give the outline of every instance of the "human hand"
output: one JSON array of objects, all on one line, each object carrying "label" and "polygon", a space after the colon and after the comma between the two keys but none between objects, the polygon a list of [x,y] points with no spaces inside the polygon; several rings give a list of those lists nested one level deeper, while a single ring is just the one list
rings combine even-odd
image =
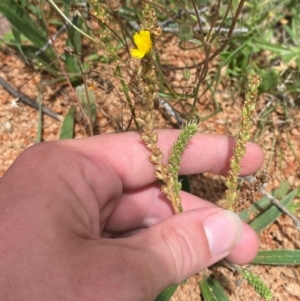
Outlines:
[{"label": "human hand", "polygon": [[[183,280],[225,257],[232,262],[240,264],[248,262],[256,255],[258,248],[258,238],[249,226],[241,223],[237,216],[191,194],[181,192],[184,213],[175,215],[169,202],[160,191],[160,186],[155,179],[153,165],[148,159],[149,153],[135,131],[121,134],[102,135],[84,139],[49,142],[35,145],[22,153],[12,165],[0,181],[0,300],[28,301],[83,300],[152,301],[165,287]],[[192,174],[206,172],[222,174],[227,172],[235,139],[224,136],[198,134],[193,137],[183,155],[181,174]],[[247,153],[242,161],[242,175],[251,174],[259,168],[263,160],[262,150],[254,144],[248,144]],[[180,132],[175,130],[159,130],[159,144],[166,159],[172,144]]]}]

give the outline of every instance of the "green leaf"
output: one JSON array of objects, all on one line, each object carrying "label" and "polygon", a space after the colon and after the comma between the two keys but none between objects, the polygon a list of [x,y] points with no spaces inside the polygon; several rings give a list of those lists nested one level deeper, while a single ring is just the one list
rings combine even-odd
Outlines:
[{"label": "green leaf", "polygon": [[[277,206],[273,205],[272,207],[267,210],[259,216],[252,222],[251,221],[250,225],[258,234],[260,232],[271,224],[283,213]],[[291,192],[281,200],[281,204],[286,207],[288,207],[291,203],[296,195],[297,190],[294,190]]]},{"label": "green leaf", "polygon": [[19,32],[13,27],[12,30],[14,38],[14,40],[16,44],[16,46],[19,51],[23,57],[25,62],[28,64],[28,62],[27,58],[24,53],[21,45],[21,36]]},{"label": "green leaf", "polygon": [[93,54],[90,54],[85,57],[85,61],[89,62],[92,61],[100,60],[100,55],[96,53],[91,53]]},{"label": "green leaf", "polygon": [[182,41],[187,41],[193,38],[194,34],[193,27],[194,27],[192,23],[190,21],[186,20],[184,21],[178,22],[179,29],[178,32],[178,38]]},{"label": "green leaf", "polygon": [[193,43],[201,47],[203,46],[203,44],[200,40],[192,38],[193,39],[189,39],[189,42]]},{"label": "green leaf", "polygon": [[72,4],[70,3],[74,0],[64,0],[62,1],[64,6],[67,7],[68,7]]},{"label": "green leaf", "polygon": [[296,189],[296,197],[300,197],[300,184]]},{"label": "green leaf", "polygon": [[36,46],[41,47],[46,43],[47,39],[46,33],[43,31],[29,15],[23,7],[18,4],[15,0],[6,1],[0,2],[0,11],[9,21],[14,28],[16,30],[22,34],[28,39]]},{"label": "green leaf", "polygon": [[178,286],[179,285],[173,285],[169,287],[159,294],[159,296],[154,300],[157,301],[166,301],[170,300],[172,296],[176,290]]},{"label": "green leaf", "polygon": [[86,87],[83,85],[79,85],[81,86],[77,86],[75,90],[79,100],[81,103],[87,116],[93,125],[96,119],[96,115],[97,111],[95,101],[96,97],[94,92],[91,90],[86,91]]},{"label": "green leaf", "polygon": [[20,0],[20,3],[22,7],[26,7],[24,6],[27,5],[28,0]]},{"label": "green leaf", "polygon": [[292,202],[294,203],[292,203],[288,206],[288,210],[294,215],[297,215],[297,211],[299,211],[300,209],[300,203]]},{"label": "green leaf", "polygon": [[[37,56],[36,57],[35,52],[39,50],[40,48],[33,45],[22,45],[22,49],[25,56],[28,60],[33,61],[34,59],[34,66],[48,72],[53,75],[57,76],[58,72],[58,66],[56,63],[55,57],[53,58],[50,54],[49,56],[49,52],[43,52],[39,55]],[[15,45],[10,43],[10,44],[7,43],[8,46],[13,47],[18,47]]]},{"label": "green leaf", "polygon": [[264,197],[260,199],[260,200],[253,204],[251,206],[239,213],[239,217],[245,222],[248,223],[252,221],[261,213],[272,205],[272,202],[266,197]]},{"label": "green leaf", "polygon": [[271,51],[272,52],[276,55],[280,55],[283,61],[283,62],[287,63],[300,57],[300,51],[298,46],[292,47],[294,46],[287,47],[286,45],[284,46],[265,41],[259,40],[261,41],[256,41],[256,46],[266,51],[267,50]]},{"label": "green leaf", "polygon": [[203,299],[206,301],[229,301],[229,298],[228,298],[224,289],[220,283],[215,279],[211,277],[204,277],[199,283],[199,285]]},{"label": "green leaf", "polygon": [[[246,209],[242,211],[239,215],[242,220],[247,223],[251,222],[252,221],[260,214],[267,209],[271,207],[273,203],[266,197],[264,197]],[[279,198],[283,198],[287,193],[290,187],[288,183],[286,182],[281,182],[279,188],[272,192],[272,195],[278,199]]]},{"label": "green leaf", "polygon": [[[68,35],[67,46],[72,47],[74,47],[78,56],[72,55],[66,53],[66,62],[68,73],[73,74],[79,74],[81,70],[79,65],[80,63],[80,55],[82,48],[82,37],[80,33],[74,28],[70,27],[68,31]],[[73,24],[76,26],[80,28],[82,24],[82,20],[78,16],[74,19]]]},{"label": "green leaf", "polygon": [[59,139],[69,139],[73,138],[74,134],[74,124],[75,108],[73,105],[69,110],[63,121],[60,133]]},{"label": "green leaf", "polygon": [[300,250],[261,250],[263,251],[259,251],[252,263],[258,264],[277,265],[300,265]]},{"label": "green leaf", "polygon": [[268,50],[276,54],[284,56],[289,54],[290,52],[290,51],[287,47],[276,44],[269,42],[261,40],[257,41],[256,41],[255,45],[261,49]]},{"label": "green leaf", "polygon": [[[35,53],[42,47],[46,44],[48,38],[46,32],[43,28],[42,24],[39,26],[37,23],[21,5],[17,4],[15,0],[9,1],[0,1],[0,11],[8,20],[11,23],[14,35],[14,44],[7,42],[8,46],[15,47],[17,48],[25,59],[25,61],[29,60],[33,60],[38,61],[42,68],[52,63],[56,58],[52,48],[50,46],[45,52],[38,56],[37,57]],[[52,68],[51,73],[54,74],[54,68]],[[28,45],[29,40],[33,45]],[[25,40],[27,43],[20,44]],[[45,70],[49,71],[48,69]]]},{"label": "green leaf", "polygon": [[290,190],[290,186],[288,182],[286,181],[284,181],[280,183],[278,189],[275,190],[273,194],[275,198],[280,199],[284,197],[288,192]]},{"label": "green leaf", "polygon": [[259,87],[259,93],[263,93],[268,92],[272,89],[276,87],[277,87],[279,78],[277,72],[274,70],[272,69],[268,71],[261,70],[260,75],[262,78],[262,82],[260,86]]}]

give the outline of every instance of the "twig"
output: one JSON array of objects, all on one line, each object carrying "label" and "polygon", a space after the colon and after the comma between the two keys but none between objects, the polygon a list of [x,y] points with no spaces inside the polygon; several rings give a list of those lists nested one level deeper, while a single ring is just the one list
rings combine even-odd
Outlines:
[{"label": "twig", "polygon": [[181,128],[184,124],[184,122],[180,116],[173,108],[169,103],[164,100],[160,98],[158,98],[159,100],[159,102],[169,116],[174,117],[176,121],[179,128]]},{"label": "twig", "polygon": [[[67,25],[65,22],[58,30],[58,31],[49,38],[43,47],[42,47],[34,54],[37,56],[46,51],[48,47],[52,45],[53,43],[61,33],[62,33],[67,29]],[[74,14],[70,20],[72,24],[73,22],[74,24],[75,19],[78,14],[79,13],[74,13]],[[80,4],[81,8],[87,8],[88,6],[87,1],[84,2]]]},{"label": "twig", "polygon": [[158,22],[158,25],[162,28],[164,28],[168,26],[173,23],[176,23],[173,21],[182,17],[180,16],[182,16],[187,13],[191,15],[198,15],[199,18],[201,22],[205,24],[207,22],[206,18],[200,15],[202,13],[208,10],[208,7],[204,7],[204,8],[198,10],[196,14],[195,11],[191,9],[191,10],[186,11],[180,8],[174,17],[162,22]]},{"label": "twig", "polygon": [[[232,29],[228,28],[222,28],[214,27],[211,29],[212,28],[208,26],[206,27],[202,27],[201,30],[204,33],[206,33],[212,30],[214,31],[219,30],[220,32],[227,33]],[[178,26],[174,27],[164,26],[165,27],[161,27],[164,32],[168,32],[177,33],[179,30]],[[248,32],[248,28],[242,27],[241,28],[237,28],[233,29],[232,33],[235,34],[243,33],[247,33]],[[137,31],[141,30],[140,29],[140,27],[136,21],[129,21],[129,25]],[[200,31],[200,29],[198,25],[196,25],[193,30],[196,31]],[[159,21],[158,25],[160,23]]]},{"label": "twig", "polygon": [[48,3],[54,7],[56,11],[63,19],[67,24],[71,26],[80,33],[87,38],[97,44],[98,44],[96,40],[87,34],[75,25],[72,22],[59,8],[53,0],[47,0]]},{"label": "twig", "polygon": [[[283,212],[290,217],[293,222],[295,223],[297,230],[299,230],[300,232],[300,221],[295,215],[291,213],[289,209],[284,206],[280,201],[275,198],[275,197],[265,190],[264,186],[261,186],[258,191],[263,195],[269,199],[269,200]],[[251,184],[253,184],[255,180],[255,177],[251,176],[246,176],[248,177],[243,177],[243,179]]]},{"label": "twig", "polygon": [[[165,32],[170,32],[175,33],[179,31],[178,25],[173,27],[169,25],[173,25],[171,24],[177,25],[175,21],[176,19],[180,19],[180,17],[187,13],[191,15],[196,15],[198,16],[201,23],[206,24],[207,22],[206,18],[200,15],[202,13],[208,10],[208,6],[203,8],[198,10],[197,13],[193,10],[187,10],[187,11],[180,9],[173,18],[170,18],[164,21],[160,22],[158,22],[158,24],[162,29]],[[211,30],[215,31],[219,30],[219,32],[228,33],[230,30],[230,28],[223,28],[215,27],[211,28],[210,26],[204,27],[199,28],[199,24],[198,24],[194,27],[193,31],[203,31],[201,32],[206,33]],[[140,27],[139,24],[135,21],[129,21],[129,25],[133,27],[136,31],[140,31]],[[239,28],[233,29],[233,33],[244,33],[248,32],[248,28],[242,27],[243,28]]]},{"label": "twig", "polygon": [[[8,83],[2,78],[0,76],[0,86],[1,84],[4,88],[6,90],[13,96],[16,98],[18,98],[24,103],[32,107],[37,110],[39,110],[39,106],[37,102],[21,92],[15,89]],[[57,114],[53,111],[48,108],[43,106],[42,108],[42,112],[51,117],[59,121],[63,121],[63,117]]]},{"label": "twig", "polygon": [[[209,31],[210,30],[215,31],[219,30],[220,33],[228,33],[230,29],[229,28],[225,28],[213,27],[214,28],[208,27],[204,27],[200,28],[199,25],[196,25],[195,29],[194,27],[194,31],[201,31],[205,33]],[[233,29],[233,34],[246,33],[249,31],[248,28],[242,27],[241,28],[237,28]]]},{"label": "twig", "polygon": [[272,201],[274,205],[275,205],[283,212],[290,217],[295,224],[297,229],[300,231],[300,220],[294,215],[284,206],[283,206],[279,200],[278,200],[268,192],[262,187],[259,191],[270,200]]},{"label": "twig", "polygon": [[[35,52],[35,55],[38,56],[42,53],[46,51],[49,46],[51,46],[55,39],[67,28],[66,24],[63,24],[63,26],[59,28],[59,30],[53,35],[48,39],[44,46],[39,49],[39,50]],[[73,22],[73,18],[71,21]]]}]

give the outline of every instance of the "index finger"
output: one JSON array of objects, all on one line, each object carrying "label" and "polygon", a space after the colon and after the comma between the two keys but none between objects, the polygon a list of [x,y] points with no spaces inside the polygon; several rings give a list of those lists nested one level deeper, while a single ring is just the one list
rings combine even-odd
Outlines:
[{"label": "index finger", "polygon": [[[140,132],[125,132],[127,133],[107,134],[81,139],[68,141],[70,146],[82,155],[88,158],[97,165],[104,159],[110,163],[120,177],[125,189],[136,189],[157,181],[154,176],[154,165],[149,161],[150,152],[143,143],[140,138]],[[222,135],[214,135],[197,133],[190,141],[182,156],[182,162],[180,168],[180,174],[188,175],[209,172],[216,174],[223,174],[227,172],[229,168],[229,161],[232,155],[235,142],[235,138]],[[260,147],[252,143],[247,143],[247,151],[241,162],[242,168],[241,175],[246,175],[251,174],[261,167],[263,160],[263,153]],[[181,131],[177,130],[158,130],[158,144],[163,154],[163,162],[166,164],[172,146]]]}]

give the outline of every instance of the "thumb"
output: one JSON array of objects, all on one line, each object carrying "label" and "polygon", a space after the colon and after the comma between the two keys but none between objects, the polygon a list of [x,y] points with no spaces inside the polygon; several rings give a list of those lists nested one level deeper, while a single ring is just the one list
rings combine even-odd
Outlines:
[{"label": "thumb", "polygon": [[148,258],[147,262],[151,263],[150,269],[156,273],[153,273],[152,286],[158,293],[171,284],[178,283],[197,273],[203,269],[215,263],[230,254],[242,237],[243,227],[241,220],[235,213],[214,207],[215,208],[204,208],[188,211],[171,217],[157,224],[135,236],[139,241],[137,243],[147,249]]}]

